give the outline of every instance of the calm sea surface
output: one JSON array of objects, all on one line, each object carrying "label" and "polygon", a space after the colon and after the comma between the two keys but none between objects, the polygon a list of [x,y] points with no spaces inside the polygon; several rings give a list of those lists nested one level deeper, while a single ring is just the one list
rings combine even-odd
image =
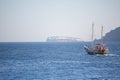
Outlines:
[{"label": "calm sea surface", "polygon": [[109,46],[110,52],[109,56],[102,56],[88,55],[85,51],[83,47],[84,44],[90,45],[90,43],[51,43],[43,42],[45,43],[40,42],[42,43],[0,43],[0,80],[120,80],[120,43],[107,43],[108,48]]}]

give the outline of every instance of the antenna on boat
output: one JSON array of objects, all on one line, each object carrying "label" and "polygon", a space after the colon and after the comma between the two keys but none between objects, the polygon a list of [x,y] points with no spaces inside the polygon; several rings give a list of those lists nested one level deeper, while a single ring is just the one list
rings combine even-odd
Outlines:
[{"label": "antenna on boat", "polygon": [[103,44],[103,26],[102,24],[101,31],[101,44]]},{"label": "antenna on boat", "polygon": [[94,44],[94,39],[93,41],[94,37],[94,22],[92,22],[92,37],[91,35],[92,44],[91,44],[93,48]]}]

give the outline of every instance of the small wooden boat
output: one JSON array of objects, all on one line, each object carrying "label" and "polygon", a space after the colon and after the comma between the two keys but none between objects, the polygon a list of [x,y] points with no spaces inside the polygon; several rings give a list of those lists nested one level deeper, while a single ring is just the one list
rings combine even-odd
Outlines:
[{"label": "small wooden boat", "polygon": [[94,24],[92,24],[92,47],[84,46],[85,49],[88,54],[93,55],[108,55],[109,50],[108,49],[105,45],[105,43],[104,45],[102,39],[103,37],[103,27],[102,25],[101,36],[101,43],[96,45],[95,47],[93,44],[94,40],[93,42],[93,34],[94,28]]},{"label": "small wooden boat", "polygon": [[104,44],[98,44],[94,47],[89,48],[88,46],[84,46],[85,49],[88,54],[93,55],[98,54],[102,55],[106,54],[104,55],[108,54],[108,50],[109,51],[107,47],[104,46]]}]

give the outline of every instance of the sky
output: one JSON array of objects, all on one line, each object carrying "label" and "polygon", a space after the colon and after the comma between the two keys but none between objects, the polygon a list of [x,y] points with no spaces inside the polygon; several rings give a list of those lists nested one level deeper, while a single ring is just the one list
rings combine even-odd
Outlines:
[{"label": "sky", "polygon": [[0,42],[42,42],[46,41],[46,38],[52,36],[59,36],[72,37],[81,38],[81,40],[88,41],[91,39],[91,31],[92,23],[94,23],[94,38],[100,38],[100,33],[102,24],[104,27],[104,35],[114,29],[120,26],[120,0],[0,0]]}]

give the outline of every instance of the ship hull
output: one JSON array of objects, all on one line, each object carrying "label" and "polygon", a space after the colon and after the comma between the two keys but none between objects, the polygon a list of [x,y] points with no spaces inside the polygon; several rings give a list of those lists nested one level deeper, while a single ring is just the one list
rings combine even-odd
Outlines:
[{"label": "ship hull", "polygon": [[108,53],[108,51],[97,51],[97,50],[93,48],[89,48],[85,46],[84,47],[85,51],[90,55],[107,55]]}]

